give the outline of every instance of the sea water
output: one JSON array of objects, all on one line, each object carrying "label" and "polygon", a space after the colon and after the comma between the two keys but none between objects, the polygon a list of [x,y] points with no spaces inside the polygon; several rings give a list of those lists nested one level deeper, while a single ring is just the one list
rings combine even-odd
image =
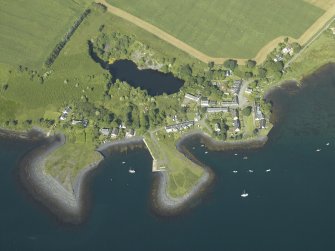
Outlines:
[{"label": "sea water", "polygon": [[[160,217],[151,210],[151,187],[154,176],[150,171],[152,160],[147,150],[143,149],[119,153],[113,153],[104,160],[93,175],[90,190],[91,205],[88,219],[81,226],[65,226],[23,192],[16,178],[18,160],[34,146],[28,143],[16,142],[5,140],[0,141],[0,250],[188,250],[253,251],[268,250],[277,251],[335,250],[335,71],[335,65],[327,65],[304,81],[303,88],[299,89],[288,83],[267,97],[273,102],[274,106],[276,124],[269,136],[269,140],[265,146],[256,150],[221,152],[210,151],[201,145],[201,139],[193,138],[185,142],[189,150],[202,162],[213,169],[216,176],[214,185],[202,200],[184,213],[174,217]],[[246,199],[240,196],[244,190],[250,195]],[[127,171],[132,167],[137,173],[131,174]]]}]

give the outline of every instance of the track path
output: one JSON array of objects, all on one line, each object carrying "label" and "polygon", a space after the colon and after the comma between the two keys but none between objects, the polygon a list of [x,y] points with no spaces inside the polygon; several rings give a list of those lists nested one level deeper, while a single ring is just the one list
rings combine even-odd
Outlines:
[{"label": "track path", "polygon": [[[111,5],[105,0],[100,0],[96,1],[106,6],[108,11],[113,14],[124,19],[149,32],[153,34],[159,38],[178,48],[201,61],[205,63],[211,62],[215,62],[217,64],[221,64],[229,58],[217,58],[211,57],[203,53],[173,36],[153,25],[129,13]],[[326,26],[329,21],[335,17],[335,3],[333,6],[327,10],[324,14],[301,35],[299,39],[290,38],[290,42],[297,42],[302,45],[304,45],[310,41],[318,32]],[[281,36],[271,41],[261,49],[253,59],[258,63],[262,63],[273,49],[277,47],[279,43],[283,41],[286,36]],[[240,64],[244,64],[247,59],[234,58]]]}]

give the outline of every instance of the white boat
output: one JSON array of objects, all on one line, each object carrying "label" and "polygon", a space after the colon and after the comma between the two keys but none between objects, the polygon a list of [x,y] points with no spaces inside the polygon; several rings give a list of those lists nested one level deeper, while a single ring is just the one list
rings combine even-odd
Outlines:
[{"label": "white boat", "polygon": [[129,169],[129,173],[134,174],[135,172],[135,170],[133,169]]},{"label": "white boat", "polygon": [[123,161],[122,164],[125,164],[127,162]]},{"label": "white boat", "polygon": [[233,170],[233,173],[237,173],[237,170]]},{"label": "white boat", "polygon": [[202,144],[201,147],[204,147],[204,144]]},{"label": "white boat", "polygon": [[245,160],[247,160],[249,158],[246,156],[242,158]]},{"label": "white boat", "polygon": [[320,152],[322,150],[319,148],[315,150],[317,151],[315,152]]},{"label": "white boat", "polygon": [[245,189],[241,195],[242,198],[248,197],[248,195],[250,194],[246,193]]},{"label": "white boat", "polygon": [[266,172],[270,172],[271,170],[272,169],[267,169]]},{"label": "white boat", "polygon": [[248,169],[249,173],[253,173],[255,171],[250,169],[249,170]]},{"label": "white boat", "polygon": [[236,153],[233,155],[237,156],[239,154]]},{"label": "white boat", "polygon": [[205,153],[206,154],[208,154],[207,150]]},{"label": "white boat", "polygon": [[328,142],[327,141],[326,146],[329,146],[331,144]]}]

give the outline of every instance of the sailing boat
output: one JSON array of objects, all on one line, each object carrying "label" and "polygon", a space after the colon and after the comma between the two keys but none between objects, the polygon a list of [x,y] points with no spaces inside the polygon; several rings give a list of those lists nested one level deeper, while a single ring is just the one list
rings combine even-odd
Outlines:
[{"label": "sailing boat", "polygon": [[129,169],[129,173],[134,174],[135,172],[135,170],[131,168]]},{"label": "sailing boat", "polygon": [[248,193],[246,193],[245,189],[241,195],[242,198],[248,197]]}]

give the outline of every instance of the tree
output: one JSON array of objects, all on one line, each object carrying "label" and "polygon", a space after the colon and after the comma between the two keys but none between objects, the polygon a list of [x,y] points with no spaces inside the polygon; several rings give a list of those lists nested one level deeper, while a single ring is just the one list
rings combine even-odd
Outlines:
[{"label": "tree", "polygon": [[149,120],[147,115],[145,115],[142,111],[140,114],[140,124],[141,128],[142,128],[146,130],[149,128]]},{"label": "tree", "polygon": [[252,78],[253,77],[253,73],[251,72],[245,72],[245,75],[246,79]]},{"label": "tree", "polygon": [[179,70],[180,74],[181,77],[186,79],[190,79],[188,78],[192,77],[192,69],[188,64],[186,65],[182,65]]},{"label": "tree", "polygon": [[247,107],[242,110],[242,114],[245,116],[250,116],[252,109],[252,108],[253,107],[249,106]]},{"label": "tree", "polygon": [[237,61],[232,59],[229,59],[224,62],[224,67],[229,69],[233,70],[238,66]]},{"label": "tree", "polygon": [[260,78],[265,78],[267,74],[267,70],[264,68],[259,68],[258,70],[258,74]]},{"label": "tree", "polygon": [[256,61],[252,60],[248,60],[246,63],[247,67],[250,68],[254,68],[256,65],[257,64]]},{"label": "tree", "polygon": [[211,70],[213,68],[215,64],[214,63],[213,61],[212,61],[208,63],[208,66]]}]

